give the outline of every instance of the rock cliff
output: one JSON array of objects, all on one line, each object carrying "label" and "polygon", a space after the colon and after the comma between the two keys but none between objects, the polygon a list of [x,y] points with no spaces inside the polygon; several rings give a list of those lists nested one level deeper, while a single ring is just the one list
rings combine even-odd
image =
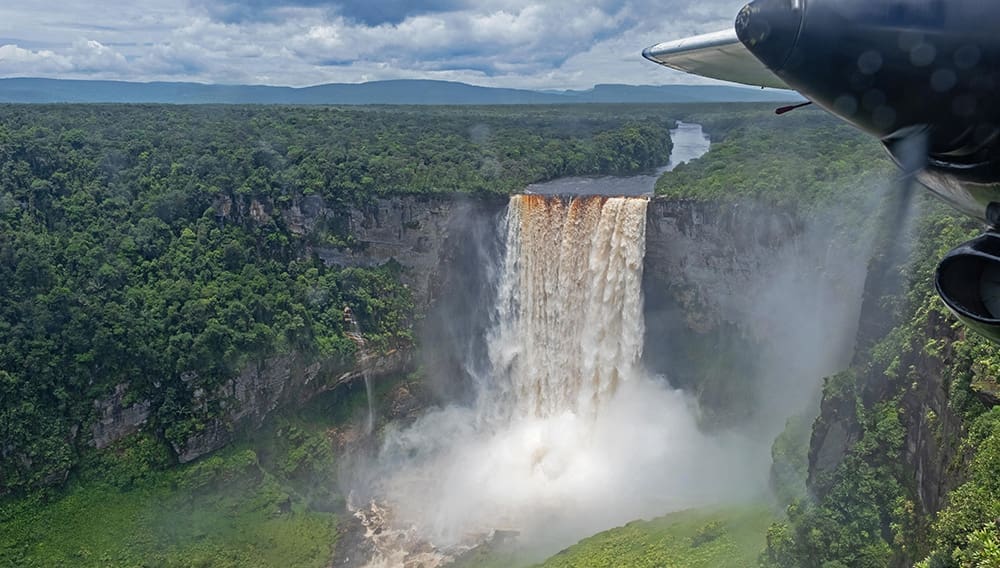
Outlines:
[{"label": "rock cliff", "polygon": [[822,496],[833,488],[833,474],[865,433],[864,417],[858,410],[869,411],[881,403],[896,401],[904,432],[902,458],[921,511],[925,516],[936,513],[945,506],[948,493],[962,482],[960,463],[967,457],[960,454],[960,445],[965,433],[964,420],[952,398],[965,388],[955,389],[954,363],[956,356],[953,346],[969,332],[963,328],[954,326],[951,318],[938,311],[928,311],[910,345],[892,346],[890,355],[899,357],[894,370],[886,372],[881,365],[873,364],[866,351],[898,322],[892,312],[891,296],[905,292],[898,281],[887,288],[880,270],[873,268],[865,285],[865,314],[858,336],[858,354],[844,377],[830,377],[812,433],[809,454],[809,487],[815,495]]},{"label": "rock cliff", "polygon": [[[846,367],[853,347],[866,266],[863,241],[816,220],[804,217],[793,208],[768,205],[748,201],[712,202],[659,199],[650,204],[647,225],[647,248],[644,278],[646,305],[646,367],[666,377],[672,384],[697,394],[709,423],[732,425],[769,414],[782,423],[791,409],[804,409],[817,398],[821,377]],[[772,431],[778,424],[765,425]]]},{"label": "rock cliff", "polygon": [[[372,267],[395,261],[403,267],[401,278],[412,290],[419,317],[437,318],[436,299],[443,294],[460,297],[470,291],[469,281],[481,273],[474,258],[470,258],[465,245],[486,226],[493,227],[506,201],[465,199],[442,197],[399,197],[375,200],[369,204],[344,211],[329,207],[319,197],[303,197],[279,214],[291,231],[310,243],[323,243],[330,234],[350,235],[350,245],[338,247],[309,244],[305,254],[317,254],[327,265]],[[332,360],[310,361],[294,353],[253,362],[215,390],[194,389],[193,403],[198,409],[215,408],[215,416],[182,441],[172,443],[179,462],[186,463],[227,445],[239,431],[259,426],[271,412],[285,405],[301,403],[318,394],[363,378],[365,374],[374,379],[409,372],[419,364],[414,350],[401,350],[353,361]],[[118,385],[113,393],[95,402],[96,419],[91,428],[91,444],[101,449],[142,429],[149,417],[150,403],[144,400],[132,401],[126,385]],[[264,204],[249,204],[242,213],[230,202],[216,204],[217,214],[224,217],[244,215],[270,223],[276,213]],[[190,373],[185,382],[197,381],[197,373]],[[477,303],[471,297],[463,310]]]},{"label": "rock cliff", "polygon": [[[843,238],[818,229],[792,209],[742,202],[723,203],[654,199],[648,208],[644,287],[646,299],[646,365],[673,383],[698,395],[710,423],[732,424],[770,410],[761,400],[776,389],[795,392],[795,400],[781,402],[803,405],[817,394],[821,377],[844,368],[851,356],[865,267],[856,242],[847,247]],[[498,230],[507,200],[416,196],[381,199],[345,211],[330,207],[317,197],[300,198],[280,214],[283,223],[309,243],[307,251],[336,266],[377,266],[389,262],[400,263],[421,317],[418,333],[425,348],[420,353],[398,352],[357,365],[349,361],[305,361],[293,354],[254,362],[213,392],[196,392],[196,404],[221,408],[221,416],[174,447],[180,461],[190,461],[226,445],[240,429],[256,427],[276,409],[360,378],[365,371],[378,378],[425,366],[431,386],[460,397],[483,357],[482,334],[489,322],[490,278],[499,254]],[[812,466],[817,471],[835,466],[856,438],[852,404],[827,399],[813,439]],[[92,444],[102,448],[142,428],[150,412],[147,401],[131,401],[122,385],[95,405],[98,419],[92,426]],[[915,424],[909,450],[926,480],[925,501],[932,510],[950,485],[940,480],[951,450],[934,447],[934,432]],[[935,429],[952,427],[944,398],[946,384],[931,379],[907,399],[907,404],[926,406],[926,411],[912,414],[940,417]],[[935,376],[933,360],[916,366]],[[257,207],[258,215],[276,216],[265,207]],[[339,239],[344,246],[329,245]]]},{"label": "rock cliff", "polygon": [[[752,324],[745,315],[749,307],[741,301],[751,286],[757,286],[758,275],[766,272],[785,248],[804,233],[804,223],[792,209],[768,207],[748,202],[721,203],[654,199],[648,208],[646,257],[644,274],[647,303],[655,307],[665,301],[673,300],[683,311],[683,323],[694,333],[707,333],[723,324],[735,325]],[[662,319],[650,316],[646,321]],[[668,292],[669,298],[664,298],[664,291]]]},{"label": "rock cliff", "polygon": [[412,289],[418,312],[426,313],[442,291],[444,282],[448,274],[448,266],[477,224],[495,222],[494,215],[506,206],[506,198],[478,199],[447,197],[408,196],[378,199],[367,205],[353,208],[341,215],[324,207],[313,207],[309,214],[295,214],[295,207],[289,212],[289,217],[298,217],[298,222],[314,229],[323,225],[315,220],[321,218],[336,219],[335,226],[351,237],[352,243],[345,247],[316,246],[314,250],[328,265],[351,266],[378,266],[393,260],[404,267],[403,280]]}]

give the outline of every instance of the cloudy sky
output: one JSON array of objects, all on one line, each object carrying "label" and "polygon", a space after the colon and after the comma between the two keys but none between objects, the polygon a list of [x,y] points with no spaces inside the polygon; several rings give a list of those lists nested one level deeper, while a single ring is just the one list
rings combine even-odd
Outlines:
[{"label": "cloudy sky", "polygon": [[462,81],[478,85],[546,89],[587,88],[599,83],[657,84],[706,82],[647,63],[640,55],[642,48],[663,41],[729,27],[745,0],[352,0],[61,0],[52,3],[4,2],[0,6],[0,77],[39,77],[185,81],[303,86],[331,82],[355,82],[400,78],[426,78]]}]

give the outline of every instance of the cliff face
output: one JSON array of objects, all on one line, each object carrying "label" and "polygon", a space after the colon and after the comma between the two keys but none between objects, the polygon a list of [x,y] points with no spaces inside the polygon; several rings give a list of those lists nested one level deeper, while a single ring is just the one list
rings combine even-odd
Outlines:
[{"label": "cliff face", "polygon": [[646,364],[652,371],[665,375],[672,384],[696,393],[710,423],[733,425],[757,417],[765,419],[765,431],[779,430],[788,414],[815,404],[821,377],[846,367],[854,341],[865,269],[863,262],[865,243],[799,215],[794,209],[764,205],[747,201],[727,203],[655,199],[649,208],[644,286],[646,302]]},{"label": "cliff face", "polygon": [[[492,303],[491,274],[502,253],[499,236],[507,199],[472,199],[416,196],[381,199],[347,210],[330,207],[316,196],[299,198],[281,212],[265,204],[220,202],[215,209],[223,219],[253,219],[263,224],[277,219],[307,243],[306,254],[317,254],[327,265],[372,267],[395,261],[402,266],[401,278],[411,288],[420,318],[417,332],[423,346],[419,355],[408,351],[371,359],[360,365],[350,361],[308,361],[294,354],[253,362],[216,390],[194,389],[192,405],[218,416],[173,446],[180,461],[187,462],[227,445],[239,430],[259,426],[272,411],[359,378],[366,372],[375,377],[405,372],[421,363],[434,390],[450,397],[462,397],[485,354],[483,334],[489,321]],[[726,414],[732,408],[732,381],[721,381],[738,367],[745,373],[747,354],[761,351],[763,339],[776,322],[763,316],[755,303],[765,292],[765,281],[758,275],[767,273],[801,241],[806,225],[792,212],[749,204],[719,204],[654,200],[648,209],[645,278],[648,365],[678,385],[698,392],[707,408]],[[91,443],[101,449],[145,427],[151,403],[129,399],[127,385],[120,385],[108,396],[94,403],[98,419],[91,427]],[[720,367],[706,377],[704,355],[723,343],[729,367]],[[346,243],[343,247],[325,244],[332,241]],[[197,383],[194,372],[186,382]]]},{"label": "cliff face", "polygon": [[180,463],[186,463],[226,446],[240,430],[259,427],[272,412],[282,407],[301,404],[319,394],[361,379],[366,375],[375,380],[387,376],[405,372],[413,367],[413,354],[408,351],[395,351],[376,357],[367,357],[357,361],[327,361],[309,362],[296,355],[281,356],[259,361],[244,368],[240,373],[213,392],[195,391],[194,405],[199,409],[217,405],[221,410],[221,417],[209,421],[203,429],[189,436],[182,442],[174,443],[173,447]]},{"label": "cliff face", "polygon": [[408,196],[378,199],[366,206],[353,208],[345,213],[335,212],[323,207],[312,207],[308,214],[296,215],[297,207],[290,211],[289,218],[301,223],[306,231],[315,231],[324,225],[318,219],[332,220],[334,228],[346,232],[355,240],[349,247],[316,246],[314,250],[326,264],[342,266],[378,266],[394,260],[404,266],[403,281],[412,289],[418,313],[426,313],[442,292],[452,262],[481,224],[495,225],[495,215],[506,206],[506,198],[476,200],[469,198]]},{"label": "cliff face", "polygon": [[844,386],[826,389],[819,414],[813,426],[809,457],[809,488],[819,497],[831,490],[834,472],[865,433],[864,416],[859,416],[859,410],[875,408],[878,404],[895,401],[903,428],[902,459],[921,511],[925,515],[937,513],[946,505],[947,494],[963,482],[960,465],[966,457],[960,454],[960,445],[965,433],[965,424],[952,399],[956,395],[953,363],[956,356],[954,346],[968,332],[963,328],[955,327],[950,318],[939,311],[928,311],[910,345],[892,348],[899,360],[891,374],[869,361],[863,352],[880,338],[871,335],[873,328],[885,335],[892,327],[893,319],[886,296],[903,292],[896,285],[889,289],[879,280],[880,271],[873,270],[866,285],[866,314],[859,335],[859,350]]},{"label": "cliff face", "polygon": [[923,328],[927,337],[938,338],[943,348],[934,357],[922,349],[903,364],[914,371],[910,387],[902,399],[906,437],[904,441],[905,461],[912,469],[920,503],[925,513],[936,513],[945,506],[947,494],[964,480],[954,471],[955,461],[961,459],[959,446],[965,433],[964,419],[950,405],[953,379],[948,363],[953,357],[951,344],[967,331],[953,328],[952,322],[935,312]]},{"label": "cliff face", "polygon": [[[676,385],[698,395],[710,423],[735,423],[772,410],[767,400],[780,390],[795,395],[771,402],[789,407],[806,405],[817,393],[820,378],[846,367],[852,349],[864,269],[856,250],[804,221],[793,209],[764,206],[748,202],[718,203],[654,199],[648,207],[644,289],[646,300],[646,365]],[[253,363],[214,392],[195,391],[196,405],[221,409],[221,416],[174,447],[180,461],[190,461],[228,444],[238,430],[259,426],[273,410],[361,378],[364,372],[376,377],[405,372],[422,363],[436,389],[458,397],[476,370],[469,363],[483,358],[482,333],[489,321],[490,274],[499,255],[498,228],[507,200],[475,200],[440,197],[395,197],[341,212],[327,206],[318,198],[302,198],[280,215],[292,231],[316,243],[327,233],[352,234],[351,246],[312,245],[310,250],[332,266],[374,266],[398,261],[423,319],[418,331],[424,348],[421,353],[397,352],[357,364],[350,361],[307,361],[292,354]],[[907,361],[916,371],[918,388],[907,393],[902,402],[911,408],[906,447],[921,488],[921,501],[928,512],[939,509],[942,497],[954,484],[945,471],[955,449],[938,443],[961,424],[947,409],[948,384],[940,357]],[[810,464],[813,476],[834,469],[860,435],[853,399],[825,399],[813,436]],[[120,385],[110,396],[95,403],[98,419],[91,428],[91,443],[101,449],[142,428],[149,416],[149,402],[128,400],[126,385]],[[865,396],[874,398],[884,395],[873,378]],[[934,333],[954,333],[943,323]],[[275,215],[261,207],[258,215]]]},{"label": "cliff face", "polygon": [[[377,266],[396,261],[403,267],[401,278],[411,288],[418,313],[435,317],[437,298],[444,294],[461,296],[468,293],[469,275],[476,272],[474,260],[464,251],[470,238],[475,238],[484,223],[495,227],[495,217],[506,202],[476,201],[448,198],[402,197],[376,200],[369,205],[344,211],[330,208],[319,197],[304,197],[280,214],[261,203],[251,204],[242,213],[230,203],[218,203],[216,209],[222,217],[246,215],[264,224],[279,214],[288,228],[309,242],[322,242],[331,231],[352,235],[350,247],[310,246],[306,252],[316,254],[330,266]],[[258,427],[276,408],[304,402],[320,393],[361,379],[365,374],[374,379],[410,371],[418,365],[416,355],[411,349],[361,358],[356,361],[333,360],[309,361],[295,353],[252,362],[234,377],[213,391],[194,389],[192,403],[197,410],[214,409],[214,418],[173,446],[179,461],[186,463],[227,445],[240,430]],[[127,385],[122,384],[110,395],[94,403],[98,418],[91,428],[91,444],[101,449],[144,428],[151,412],[149,400],[131,401]],[[198,375],[191,372],[184,382],[196,381]]]},{"label": "cliff face", "polygon": [[[304,403],[316,395],[362,379],[366,374],[373,379],[404,373],[415,367],[415,358],[412,350],[396,351],[355,361],[334,360],[310,361],[296,354],[279,356],[256,361],[245,367],[240,373],[210,392],[197,387],[193,392],[192,407],[196,413],[212,409],[215,417],[206,421],[201,428],[172,443],[179,462],[187,463],[221,448],[230,443],[239,431],[259,427],[272,412],[282,407]],[[150,401],[130,401],[127,384],[120,384],[109,397],[94,401],[99,419],[92,425],[90,444],[101,449],[143,429],[150,415]],[[187,382],[197,381],[197,373],[191,372],[182,377]]]},{"label": "cliff face", "polygon": [[[803,221],[791,210],[760,206],[749,202],[719,203],[654,199],[649,205],[647,221],[647,242],[644,281],[647,303],[653,306],[673,300],[683,311],[685,325],[694,333],[707,333],[721,325],[750,324],[745,315],[750,308],[742,301],[751,287],[757,286],[757,275],[767,272],[784,249],[801,236],[805,229]],[[647,321],[663,318],[647,317]]]},{"label": "cliff face", "polygon": [[[216,408],[221,416],[174,447],[181,461],[190,461],[226,445],[240,429],[256,427],[277,407],[302,400],[361,376],[364,370],[377,377],[404,372],[419,364],[425,368],[433,390],[451,397],[462,397],[486,352],[482,341],[492,307],[491,273],[501,254],[499,229],[507,199],[472,200],[443,197],[393,197],[347,210],[329,207],[316,197],[304,197],[279,214],[263,205],[243,207],[221,204],[216,209],[228,216],[260,217],[262,223],[279,217],[288,228],[311,244],[308,249],[332,266],[368,266],[398,261],[422,318],[417,330],[423,347],[420,354],[402,353],[368,362],[375,368],[363,369],[348,361],[306,361],[293,355],[255,362],[214,392],[195,391],[194,403],[200,408]],[[786,279],[790,261],[806,242],[807,226],[793,211],[745,203],[725,204],[656,200],[648,207],[645,270],[647,364],[677,386],[697,392],[709,414],[737,421],[750,413],[745,396],[761,396],[747,385],[764,382],[779,351],[769,348],[766,337],[783,326],[784,314],[772,314],[771,278]],[[100,418],[92,430],[92,444],[102,448],[142,428],[150,409],[147,401],[128,402],[124,385],[97,405]],[[329,234],[339,238],[350,235],[348,246],[326,246]],[[800,369],[802,373],[819,376],[820,370]],[[716,366],[705,366],[706,358],[715,358]],[[769,361],[761,363],[759,353],[766,353]]]}]

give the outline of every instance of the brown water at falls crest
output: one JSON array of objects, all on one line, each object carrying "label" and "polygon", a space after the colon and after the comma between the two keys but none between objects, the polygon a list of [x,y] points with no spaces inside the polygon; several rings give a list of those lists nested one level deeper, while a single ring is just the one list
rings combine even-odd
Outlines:
[{"label": "brown water at falls crest", "polygon": [[525,195],[511,198],[507,219],[506,254],[499,289],[497,326],[490,339],[490,354],[495,369],[504,369],[511,391],[511,413],[544,417],[567,411],[597,412],[604,401],[614,394],[620,382],[635,374],[642,354],[643,323],[641,285],[647,199],[641,198],[609,198],[597,196],[566,198]]},{"label": "brown water at falls crest", "polygon": [[358,509],[359,518],[372,519],[370,511],[383,511],[389,538],[373,539],[377,551],[371,567],[404,565],[419,552],[427,566],[429,550],[442,562],[487,539],[496,531],[519,534],[518,542],[539,559],[585,536],[642,517],[648,517],[714,500],[727,486],[732,452],[699,431],[691,398],[645,371],[642,365],[644,330],[642,286],[647,198],[567,197],[524,195],[511,197],[502,231],[503,251],[493,275],[495,302],[485,338],[488,370],[472,374],[477,394],[473,404],[453,404],[429,412],[409,425],[388,425],[375,468],[361,473],[373,486],[358,498],[379,504]]}]

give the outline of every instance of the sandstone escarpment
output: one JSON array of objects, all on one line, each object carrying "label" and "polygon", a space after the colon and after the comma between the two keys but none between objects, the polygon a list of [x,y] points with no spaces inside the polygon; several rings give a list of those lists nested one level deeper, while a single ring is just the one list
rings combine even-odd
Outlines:
[{"label": "sandstone escarpment", "polygon": [[[343,267],[373,267],[396,261],[402,268],[401,279],[410,287],[419,316],[437,317],[436,301],[441,295],[460,296],[469,294],[469,278],[475,278],[478,260],[467,248],[471,235],[482,232],[484,224],[495,228],[496,218],[506,201],[465,199],[441,197],[400,197],[375,200],[369,204],[344,211],[328,207],[319,196],[301,197],[279,215],[293,233],[310,243],[327,243],[329,235],[350,235],[350,241],[342,246],[309,245],[305,253],[318,255],[327,265]],[[172,444],[180,462],[189,462],[230,444],[238,432],[259,427],[270,414],[285,406],[302,403],[323,392],[360,380],[366,375],[373,380],[409,372],[419,364],[413,348],[372,354],[356,361],[342,360],[310,360],[296,353],[252,361],[235,376],[215,388],[199,388],[196,370],[183,377],[192,386],[194,410],[212,409],[213,417],[201,424],[197,430]],[[91,444],[101,449],[146,427],[150,412],[150,401],[129,399],[127,385],[120,385],[113,393],[95,402],[98,419],[92,426]],[[252,205],[245,214],[269,222],[276,214],[262,204]],[[217,214],[227,219],[241,214],[229,201],[217,204]],[[466,307],[476,304],[475,298],[468,297]]]}]

